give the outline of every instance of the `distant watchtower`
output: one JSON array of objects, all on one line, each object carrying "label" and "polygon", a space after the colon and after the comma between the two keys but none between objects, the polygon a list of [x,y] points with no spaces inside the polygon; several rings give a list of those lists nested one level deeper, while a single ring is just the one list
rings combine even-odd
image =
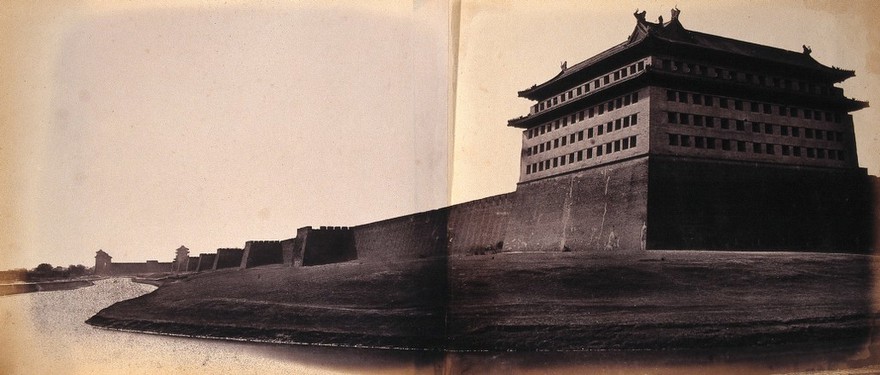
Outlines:
[{"label": "distant watchtower", "polygon": [[188,268],[189,256],[189,249],[182,245],[176,251],[176,255],[173,268],[173,271],[177,273],[182,272],[186,272]]},{"label": "distant watchtower", "polygon": [[110,273],[110,268],[112,257],[101,249],[96,252],[95,261],[94,274],[99,275],[106,275]]}]

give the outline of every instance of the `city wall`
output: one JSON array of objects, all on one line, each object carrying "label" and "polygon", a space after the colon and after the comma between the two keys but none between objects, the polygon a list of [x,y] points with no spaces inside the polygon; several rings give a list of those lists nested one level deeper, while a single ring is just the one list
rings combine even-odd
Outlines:
[{"label": "city wall", "polygon": [[871,185],[865,169],[826,169],[755,164],[711,163],[671,157],[653,157],[651,163],[648,229],[649,249],[785,250],[865,252],[872,247],[873,235]]},{"label": "city wall", "polygon": [[118,276],[125,275],[132,275],[154,273],[172,272],[172,262],[160,262],[153,260],[147,260],[149,261],[138,263],[115,263],[111,262],[109,265],[109,274]]},{"label": "city wall", "polygon": [[239,267],[243,256],[243,249],[235,248],[217,248],[216,258],[212,268],[215,270],[228,268]]},{"label": "city wall", "polygon": [[518,185],[506,229],[507,237],[504,243],[504,251],[609,251],[642,249],[643,230],[646,223],[648,170],[648,158],[642,157]]},{"label": "city wall", "polygon": [[280,241],[247,241],[244,248],[240,264],[241,269],[265,265],[274,264],[279,264],[283,263],[282,246]]}]

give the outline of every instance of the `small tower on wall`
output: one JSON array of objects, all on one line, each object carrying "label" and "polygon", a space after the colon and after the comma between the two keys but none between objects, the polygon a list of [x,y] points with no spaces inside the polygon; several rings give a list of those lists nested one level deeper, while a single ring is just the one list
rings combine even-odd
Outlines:
[{"label": "small tower on wall", "polygon": [[184,246],[180,246],[176,251],[176,256],[174,264],[173,271],[178,273],[181,272],[186,272],[188,267],[189,257],[189,249]]},{"label": "small tower on wall", "polygon": [[110,268],[112,257],[101,249],[96,252],[95,261],[94,274],[99,275],[106,275],[110,274]]}]

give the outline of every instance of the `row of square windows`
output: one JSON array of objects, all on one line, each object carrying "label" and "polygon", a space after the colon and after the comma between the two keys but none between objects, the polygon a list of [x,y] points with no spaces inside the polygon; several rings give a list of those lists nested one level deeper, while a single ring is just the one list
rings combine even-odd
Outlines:
[{"label": "row of square windows", "polygon": [[718,139],[711,137],[693,136],[668,133],[669,146],[692,147],[700,149],[716,149],[720,140],[720,149],[726,151],[731,151],[746,152],[750,142],[752,152],[756,154],[762,154],[775,155],[778,149],[782,156],[805,156],[809,158],[846,160],[846,150],[826,149],[764,143],[741,141],[742,140]]},{"label": "row of square windows", "polygon": [[537,145],[532,146],[526,149],[527,156],[531,156],[579,141],[583,141],[586,131],[586,138],[588,139],[618,130],[637,125],[638,123],[638,112],[609,122],[605,124],[600,124],[596,126],[552,140],[547,141]]},{"label": "row of square windows", "polygon": [[543,101],[537,104],[533,105],[533,112],[536,112],[551,108],[573,98],[590,92],[591,88],[594,90],[618,80],[625,78],[629,75],[645,70],[645,61],[639,61],[602,76],[584,84],[571,89],[558,95]]},{"label": "row of square windows", "polygon": [[730,129],[733,122],[736,131],[744,131],[748,128],[755,133],[775,134],[775,129],[779,127],[779,135],[786,136],[799,137],[803,133],[804,138],[842,142],[844,141],[843,133],[839,131],[834,131],[801,127],[774,124],[731,119],[675,112],[667,112],[667,122],[671,124],[676,124],[702,126],[714,129],[716,122],[721,129]]},{"label": "row of square windows", "polygon": [[526,131],[527,138],[530,139],[536,136],[541,135],[577,122],[582,121],[586,118],[592,118],[597,115],[602,115],[607,111],[609,112],[639,102],[638,92],[635,92],[613,99],[605,103],[580,111],[532,128]]},{"label": "row of square windows", "polygon": [[767,87],[777,88],[821,95],[828,95],[835,92],[834,87],[827,85],[818,84],[802,81],[794,81],[790,79],[777,76],[766,76],[762,74],[756,74],[717,67],[710,67],[699,64],[683,62],[665,59],[660,59],[660,68],[665,70],[692,74],[714,78],[723,79],[757,85]]},{"label": "row of square windows", "polygon": [[[841,117],[839,113],[834,113],[827,111],[823,111],[808,109],[799,109],[799,108],[776,105],[778,115],[796,118],[801,116],[805,119],[824,120],[829,122],[833,121],[837,123],[841,123]],[[667,90],[667,101],[677,101],[683,103],[690,103],[707,106],[714,106],[715,97],[708,95],[671,90]],[[731,99],[723,97],[716,97],[720,108],[729,108],[732,100],[734,110],[744,110],[744,101],[737,99]],[[771,103],[749,102],[749,111],[756,113],[773,114]]]},{"label": "row of square windows", "polygon": [[636,147],[637,145],[637,136],[634,135],[596,146],[588,148],[557,157],[530,164],[526,166],[526,174],[530,174],[554,168],[563,166],[595,157],[601,156],[604,154],[609,154]]}]

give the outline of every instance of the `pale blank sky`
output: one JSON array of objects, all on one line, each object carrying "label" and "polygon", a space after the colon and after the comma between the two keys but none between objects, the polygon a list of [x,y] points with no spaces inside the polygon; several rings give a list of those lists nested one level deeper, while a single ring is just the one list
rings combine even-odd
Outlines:
[{"label": "pale blank sky", "polygon": [[[507,119],[527,113],[529,102],[516,96],[517,91],[555,76],[563,59],[572,65],[626,39],[635,24],[632,11],[644,8],[652,21],[677,4],[686,28],[799,51],[803,43],[811,46],[818,61],[856,71],[857,76],[844,84],[847,95],[879,104],[874,89],[880,82],[877,47],[878,31],[869,2],[826,3],[822,2],[719,2],[663,1],[620,3],[467,1],[459,7],[440,2],[380,2],[369,5],[310,3],[260,5],[209,5],[193,1],[161,6],[85,2],[66,4],[21,2],[0,6],[0,80],[5,84],[0,101],[0,163],[3,189],[0,269],[35,266],[39,263],[92,265],[95,250],[105,249],[118,261],[169,260],[181,243],[196,253],[243,245],[249,239],[284,239],[294,236],[297,227],[308,225],[354,225],[514,190],[518,174],[520,131],[505,127]],[[880,163],[872,151],[878,149],[877,111],[869,109],[854,113],[862,166],[877,175]],[[449,25],[460,24],[459,49],[449,48]],[[448,13],[460,8],[461,21],[449,23]],[[447,98],[455,76],[455,107]],[[455,121],[454,138],[447,122],[447,115]],[[449,74],[457,55],[457,74]]]}]

